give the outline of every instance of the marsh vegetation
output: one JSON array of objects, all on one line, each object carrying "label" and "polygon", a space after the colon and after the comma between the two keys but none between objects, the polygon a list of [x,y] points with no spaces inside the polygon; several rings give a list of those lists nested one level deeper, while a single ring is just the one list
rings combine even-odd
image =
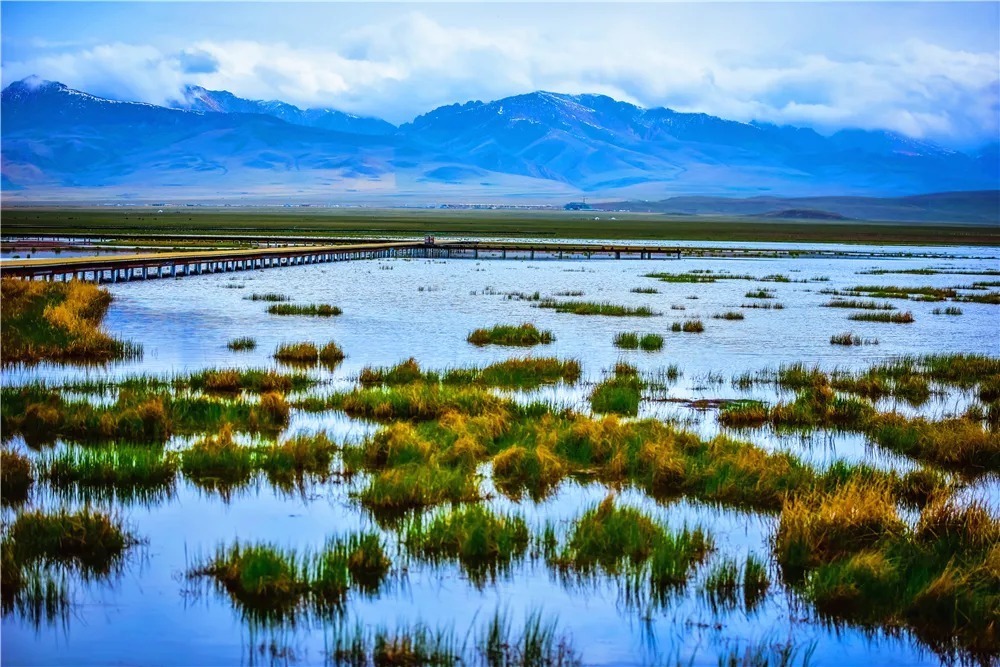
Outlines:
[{"label": "marsh vegetation", "polygon": [[[580,664],[598,645],[627,660],[640,627],[681,663],[693,658],[673,640],[681,608],[724,644],[707,648],[721,664],[787,664],[812,655],[809,645],[729,643],[733,618],[786,631],[791,619],[817,637],[819,655],[839,641],[861,642],[876,655],[988,661],[1000,650],[996,564],[1000,539],[992,486],[1000,470],[1000,360],[988,353],[931,355],[904,336],[928,326],[961,331],[943,349],[975,350],[985,311],[993,308],[988,285],[955,289],[858,286],[829,261],[833,290],[811,290],[816,264],[783,264],[745,274],[745,262],[723,260],[731,271],[688,260],[676,273],[650,273],[659,288],[633,287],[639,270],[592,265],[617,277],[569,275],[528,261],[485,284],[424,277],[403,281],[407,303],[425,282],[417,313],[439,312],[457,295],[495,294],[485,312],[480,301],[437,335],[409,316],[371,322],[276,321],[229,289],[213,292],[243,306],[253,327],[191,335],[224,361],[192,361],[183,374],[154,364],[172,349],[161,338],[145,362],[107,372],[27,372],[0,388],[4,613],[46,624],[96,618],[76,601],[145,585],[145,567],[183,592],[208,619],[245,628],[252,644],[233,649],[291,662],[302,642],[335,664]],[[561,315],[655,316],[642,295],[658,295],[649,305],[688,303],[671,331],[705,332],[703,319],[723,320],[703,336],[678,336],[663,350],[665,326],[631,330],[619,321]],[[307,303],[325,295],[262,279],[249,299],[297,309],[279,290]],[[879,328],[879,347],[866,329],[834,335],[851,312],[883,322],[913,313],[912,326]],[[572,615],[527,611],[521,602],[531,596],[556,602],[563,609],[587,603],[601,634]],[[945,323],[927,299],[961,300],[976,295],[959,319]],[[196,527],[180,561],[169,545],[176,520]],[[487,609],[477,617],[479,598],[507,594],[515,612]],[[395,276],[459,264],[394,261]],[[341,306],[364,321],[373,311],[346,292]],[[133,313],[111,313],[109,329],[130,332]],[[131,565],[149,532],[151,559]],[[795,363],[799,350],[813,350],[820,363]],[[181,582],[164,575],[161,557],[185,576]],[[542,345],[552,354],[502,348]],[[386,618],[384,608],[398,603],[400,618]],[[210,527],[225,516],[225,530]]]}]

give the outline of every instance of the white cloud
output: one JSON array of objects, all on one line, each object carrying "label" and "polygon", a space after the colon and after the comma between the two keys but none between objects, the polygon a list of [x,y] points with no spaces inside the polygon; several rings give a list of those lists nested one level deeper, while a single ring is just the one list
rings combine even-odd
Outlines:
[{"label": "white cloud", "polygon": [[778,43],[769,47],[753,44],[715,46],[679,36],[667,39],[658,26],[622,19],[587,30],[566,30],[550,22],[538,27],[449,25],[414,12],[333,35],[328,46],[237,40],[198,40],[178,50],[119,43],[40,54],[34,58],[2,64],[5,84],[32,73],[92,92],[159,103],[177,96],[182,85],[192,83],[253,98],[281,99],[303,106],[328,106],[403,122],[436,106],[474,99],[489,99],[541,89],[572,93],[597,92],[643,105],[709,113],[732,119],[811,125],[826,131],[843,127],[880,128],[962,144],[996,138],[1000,105],[998,53],[956,50],[918,39],[881,43],[873,41],[849,53]]}]

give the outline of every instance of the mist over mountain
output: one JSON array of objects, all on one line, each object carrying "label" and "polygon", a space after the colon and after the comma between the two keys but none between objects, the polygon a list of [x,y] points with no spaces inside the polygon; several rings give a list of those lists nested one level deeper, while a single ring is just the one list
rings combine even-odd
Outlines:
[{"label": "mist over mountain", "polygon": [[579,197],[660,200],[679,195],[752,196],[890,196],[947,191],[994,190],[1000,182],[1000,149],[995,143],[967,153],[883,131],[843,130],[827,137],[807,128],[730,121],[705,114],[680,113],[665,108],[645,109],[601,95],[568,95],[541,91],[488,102],[477,101],[440,107],[397,127],[381,119],[358,117],[329,108],[302,109],[280,101],[257,101],[191,86],[169,107],[104,99],[51,82],[30,78],[9,85],[2,93],[2,187],[5,197],[18,200],[158,196],[201,198],[292,196],[398,202],[497,200],[566,201]]}]

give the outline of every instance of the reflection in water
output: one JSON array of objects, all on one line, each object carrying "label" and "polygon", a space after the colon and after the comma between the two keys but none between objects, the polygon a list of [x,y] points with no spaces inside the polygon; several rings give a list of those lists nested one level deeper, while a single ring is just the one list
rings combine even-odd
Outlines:
[{"label": "reflection in water", "polygon": [[[376,427],[338,412],[309,413],[291,407],[285,422],[255,438],[234,436],[241,448],[254,450],[249,475],[191,474],[183,470],[183,453],[204,437],[217,438],[226,420],[243,432],[257,397],[208,426],[178,418],[187,436],[158,438],[167,446],[136,445],[177,455],[178,474],[156,487],[120,483],[107,493],[78,479],[56,484],[41,478],[28,496],[33,508],[121,507],[149,539],[152,558],[145,571],[92,579],[88,585],[107,593],[101,604],[73,606],[88,630],[55,643],[46,618],[60,619],[59,571],[51,584],[41,583],[23,618],[42,618],[38,636],[4,617],[4,661],[69,662],[86,655],[94,661],[156,663],[175,655],[177,663],[328,663],[337,651],[358,645],[370,660],[377,629],[391,646],[422,621],[432,640],[438,629],[464,640],[473,652],[495,609],[509,608],[513,637],[519,635],[526,610],[544,608],[589,663],[717,664],[765,656],[778,661],[791,636],[795,663],[811,655],[820,664],[936,664],[940,656],[979,659],[931,634],[829,622],[781,580],[769,558],[776,517],[698,502],[660,488],[662,503],[625,480],[596,481],[593,472],[536,485],[482,464],[475,471],[482,506],[497,515],[519,514],[532,533],[526,550],[492,562],[449,553],[426,559],[407,539],[409,525],[448,513],[449,505],[392,516],[360,506],[358,495],[370,482],[367,471],[350,481],[339,453],[327,465],[330,477],[291,467],[258,465],[273,447],[297,431],[328,432],[331,441],[361,443]],[[795,398],[772,386],[736,390],[731,378],[797,362],[857,371],[895,355],[946,352],[996,353],[996,306],[963,302],[961,318],[934,317],[932,303],[905,302],[917,321],[909,325],[852,322],[810,283],[768,283],[785,309],[739,309],[752,285],[740,280],[701,285],[655,282],[641,275],[663,269],[663,262],[437,262],[386,260],[243,274],[239,282],[209,275],[176,281],[116,284],[107,327],[117,338],[141,340],[147,353],[141,362],[118,362],[100,370],[46,365],[4,370],[4,387],[41,379],[58,383],[146,373],[168,376],[219,368],[272,368],[276,346],[287,341],[336,342],[348,355],[339,365],[302,370],[324,386],[285,394],[289,402],[329,403],[323,392],[351,390],[364,366],[388,367],[414,355],[424,369],[482,368],[515,355],[507,348],[465,344],[469,331],[497,324],[531,322],[556,338],[533,353],[582,362],[579,383],[513,393],[521,406],[537,401],[587,412],[589,392],[620,359],[632,364],[656,389],[639,407],[639,416],[682,421],[706,441],[723,432],[712,410],[670,400],[750,398],[771,404]],[[177,605],[175,573],[188,571],[188,553],[211,553],[220,542],[276,545],[320,555],[330,533],[378,532],[396,566],[370,595],[353,587],[336,613],[305,604],[288,624],[253,617],[227,589],[210,584],[225,604]],[[653,593],[647,564],[642,575],[609,575],[597,566],[587,575],[554,566],[552,555],[561,556],[584,509],[603,500],[609,486],[619,488],[619,498],[674,531],[699,525],[715,539],[716,550],[686,572],[682,584]],[[863,436],[825,429],[806,434],[764,428],[740,435],[766,451],[792,453],[814,469],[840,474],[840,460],[903,474],[914,462],[870,445]],[[890,260],[804,259],[685,259],[670,263],[672,272],[711,270],[753,275],[830,276],[824,287],[841,290],[876,278],[855,275]],[[502,294],[535,294],[545,297],[574,291],[573,299],[651,308],[666,314],[640,322],[562,314]],[[253,290],[294,295],[294,303],[337,303],[345,311],[339,318],[273,318],[264,305],[242,298],[252,290],[221,287],[230,281]],[[927,402],[913,408],[904,397],[881,399],[877,408],[936,419],[963,414],[974,399],[967,393],[937,394],[933,384]],[[615,349],[615,334],[633,329],[664,335],[664,350],[653,353]],[[764,560],[772,586],[758,596],[747,594],[748,553]],[[847,331],[881,341],[878,346],[830,346],[830,336]],[[977,479],[962,493],[998,500],[995,476]],[[139,406],[120,400],[116,389],[98,401],[112,417]],[[193,415],[233,398],[205,396],[178,404]],[[671,323],[701,318],[703,334],[671,333]],[[244,333],[254,336],[256,348],[234,353],[226,343]],[[906,284],[954,286],[954,276],[928,275]],[[728,559],[737,564],[736,586],[730,571],[709,586],[708,577]],[[942,259],[891,259],[893,267],[919,269]],[[996,267],[995,258],[947,261],[958,268]],[[57,439],[55,446],[30,460],[55,460],[67,446]],[[745,315],[741,321],[714,320],[711,315],[737,309]],[[24,446],[5,423],[3,437]],[[164,632],[148,636],[152,616]],[[653,285],[659,294],[632,292]],[[528,465],[511,459],[510,471]]]}]

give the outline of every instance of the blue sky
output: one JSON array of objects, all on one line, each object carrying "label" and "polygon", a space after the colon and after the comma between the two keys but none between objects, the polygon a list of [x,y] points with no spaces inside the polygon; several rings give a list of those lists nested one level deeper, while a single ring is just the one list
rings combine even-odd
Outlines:
[{"label": "blue sky", "polygon": [[887,129],[964,148],[997,139],[1000,120],[1000,3],[720,3],[700,4],[366,3],[4,3],[0,4],[3,85],[32,74],[104,96],[160,103],[177,98],[187,83],[228,90],[244,97],[285,100],[301,106],[329,106],[400,123],[442,104],[500,97],[540,89],[571,93],[598,92],[639,104],[703,112],[743,121],[754,120],[812,126],[824,132],[847,127]]}]

